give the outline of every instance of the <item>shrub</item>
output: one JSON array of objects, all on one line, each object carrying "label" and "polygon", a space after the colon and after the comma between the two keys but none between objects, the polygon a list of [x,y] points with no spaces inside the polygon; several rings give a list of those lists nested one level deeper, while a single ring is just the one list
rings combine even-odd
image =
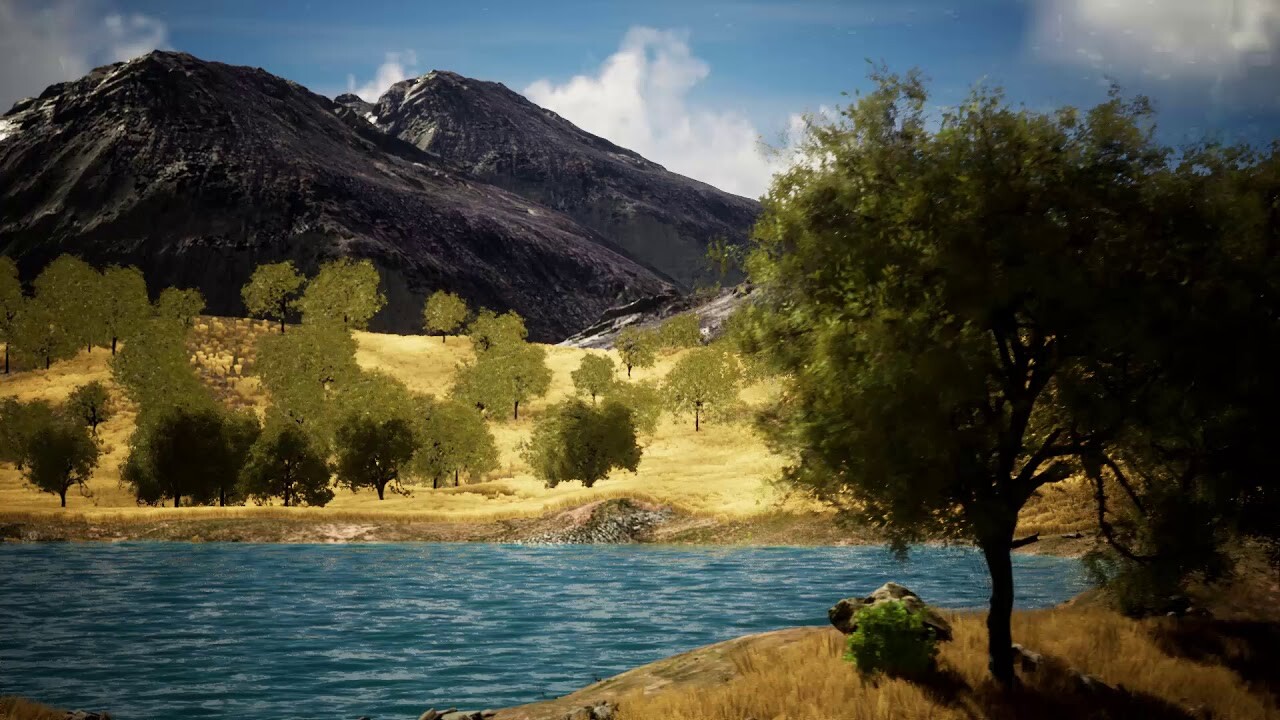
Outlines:
[{"label": "shrub", "polygon": [[933,667],[938,650],[933,630],[925,625],[921,616],[908,610],[900,601],[888,601],[861,609],[855,614],[856,630],[847,638],[847,649],[844,659],[855,664],[860,674],[865,676],[881,673],[893,676],[907,676],[920,675]]}]

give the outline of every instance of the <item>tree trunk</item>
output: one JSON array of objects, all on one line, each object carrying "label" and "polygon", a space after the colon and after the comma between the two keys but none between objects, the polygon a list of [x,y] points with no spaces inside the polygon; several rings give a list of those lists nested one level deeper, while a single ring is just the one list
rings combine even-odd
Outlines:
[{"label": "tree trunk", "polygon": [[1005,537],[989,538],[980,543],[989,571],[992,583],[992,592],[987,620],[989,669],[993,677],[1004,687],[1008,688],[1016,683],[1013,664],[1011,625],[1011,616],[1014,599],[1014,586],[1011,557],[1012,533]]},{"label": "tree trunk", "polygon": [[518,420],[518,416],[519,402],[517,399],[514,404],[513,419]]},{"label": "tree trunk", "polygon": [[289,496],[289,489],[286,487],[283,492],[282,496],[283,500],[283,507],[290,507]]},{"label": "tree trunk", "polygon": [[219,488],[219,507],[226,507],[226,488]]},{"label": "tree trunk", "polygon": [[10,374],[9,345],[9,342],[6,340],[4,361],[5,365],[5,373],[6,375]]},{"label": "tree trunk", "polygon": [[700,432],[700,406],[695,405],[695,432]]},{"label": "tree trunk", "polygon": [[376,485],[378,497],[379,500],[384,500],[384,495],[385,483],[380,483]]},{"label": "tree trunk", "polygon": [[174,499],[174,508],[180,507],[180,494],[175,492],[173,497]]},{"label": "tree trunk", "polygon": [[442,340],[442,344],[447,344],[447,334],[446,334],[442,332],[441,335]]},{"label": "tree trunk", "polygon": [[50,369],[51,365],[51,355],[47,354],[46,354],[46,363],[45,368],[46,370]]},{"label": "tree trunk", "polygon": [[117,352],[117,344],[118,338],[113,336],[111,346],[111,352],[114,357]]},{"label": "tree trunk", "polygon": [[285,314],[282,310],[280,318],[280,332],[282,335],[285,334]]},{"label": "tree trunk", "polygon": [[631,376],[632,367],[629,363],[627,366],[627,375],[629,379]]},{"label": "tree trunk", "polygon": [[65,487],[60,492],[61,507],[64,508],[66,507],[66,495],[67,491]]},{"label": "tree trunk", "polygon": [[460,485],[459,478],[459,470],[455,468],[455,487],[458,487]]}]

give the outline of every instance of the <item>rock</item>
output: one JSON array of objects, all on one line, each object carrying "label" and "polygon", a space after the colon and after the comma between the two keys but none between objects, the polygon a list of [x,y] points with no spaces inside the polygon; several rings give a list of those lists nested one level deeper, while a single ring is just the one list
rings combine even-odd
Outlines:
[{"label": "rock", "polygon": [[418,720],[439,720],[441,713],[438,712],[433,708],[429,709],[421,715]]},{"label": "rock", "polygon": [[936,638],[941,641],[951,641],[954,634],[949,623],[935,610],[926,605],[913,591],[897,583],[888,582],[864,598],[855,597],[843,599],[830,608],[828,612],[830,623],[843,633],[850,634],[856,630],[855,614],[862,608],[893,601],[901,602],[908,611],[920,615],[925,625],[933,630]]},{"label": "rock", "polygon": [[105,712],[91,712],[80,710],[69,712],[64,716],[65,720],[111,720],[111,716]]},{"label": "rock", "polygon": [[612,720],[616,717],[617,711],[617,706],[613,703],[609,701],[604,701],[593,706],[584,706],[577,708],[563,716],[563,720]]},{"label": "rock", "polygon": [[1019,644],[1015,643],[1012,647],[1015,661],[1019,663],[1020,669],[1024,672],[1034,672],[1039,669],[1043,662],[1043,656],[1039,653],[1028,650]]},{"label": "rock", "polygon": [[1084,537],[1084,533],[1076,531],[1078,532],[1064,533],[1058,536],[1063,539],[1080,539]]},{"label": "rock", "polygon": [[484,720],[481,712],[477,711],[453,711],[444,713],[439,720]]}]

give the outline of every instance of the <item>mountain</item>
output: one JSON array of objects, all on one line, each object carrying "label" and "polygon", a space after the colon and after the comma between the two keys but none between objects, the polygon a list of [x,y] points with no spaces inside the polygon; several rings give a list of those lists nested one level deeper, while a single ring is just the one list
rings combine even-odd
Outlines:
[{"label": "mountain", "polygon": [[27,278],[59,253],[72,252],[94,263],[120,262],[139,265],[157,291],[164,285],[193,286],[205,293],[212,314],[241,314],[240,288],[257,264],[291,258],[305,272],[338,255],[369,258],[381,269],[389,303],[374,321],[374,329],[404,332],[420,329],[423,295],[440,287],[461,293],[471,304],[522,313],[534,339],[557,340],[588,325],[610,306],[673,289],[660,275],[610,248],[611,241],[567,216],[469,175],[464,167],[375,129],[350,104],[339,104],[259,69],[207,62],[183,53],[155,52],[132,61],[98,68],[81,79],[51,86],[37,98],[20,101],[0,120],[0,253],[15,257]]},{"label": "mountain", "polygon": [[353,95],[339,97],[380,130],[461,166],[486,181],[563,212],[606,237],[632,257],[664,273],[687,290],[705,269],[706,245],[717,236],[742,244],[760,211],[758,203],[677,174],[628,150],[587,132],[498,83],[470,79],[451,72],[437,71],[395,84],[371,107]]}]

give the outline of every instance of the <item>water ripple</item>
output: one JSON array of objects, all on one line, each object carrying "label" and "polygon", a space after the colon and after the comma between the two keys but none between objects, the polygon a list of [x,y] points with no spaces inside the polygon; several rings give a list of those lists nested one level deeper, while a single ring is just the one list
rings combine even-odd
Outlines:
[{"label": "water ripple", "polygon": [[[428,706],[497,707],[562,695],[592,681],[665,656],[742,634],[796,625],[826,623],[825,610],[840,597],[867,591],[892,578],[912,587],[930,602],[949,607],[982,607],[989,591],[981,557],[965,548],[920,548],[902,565],[880,547],[697,549],[633,546],[542,546],[427,544],[311,545],[121,543],[70,545],[0,545],[0,694],[23,694],[58,706],[109,709],[119,720],[164,720],[168,718],[414,718]],[[1078,563],[1056,558],[1018,556],[1014,559],[1021,608],[1050,606],[1080,591],[1085,583]]]}]

